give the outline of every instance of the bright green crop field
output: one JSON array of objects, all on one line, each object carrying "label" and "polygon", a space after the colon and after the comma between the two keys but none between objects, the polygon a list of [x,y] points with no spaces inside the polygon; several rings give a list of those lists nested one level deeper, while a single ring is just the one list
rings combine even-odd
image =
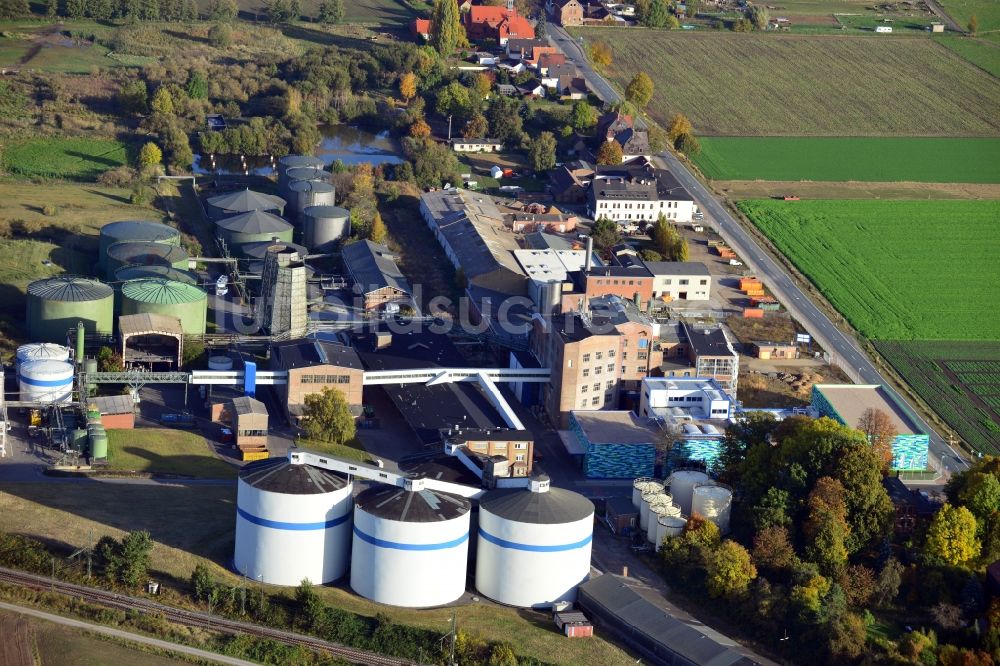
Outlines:
[{"label": "bright green crop field", "polygon": [[1000,201],[946,201],[808,200],[803,201],[751,200],[739,203],[742,210],[851,323],[866,338],[885,340],[1000,340],[1000,291],[997,287],[1000,262]]},{"label": "bright green crop field", "polygon": [[702,151],[693,160],[708,178],[723,180],[769,180],[788,181],[803,180],[822,181],[1000,183],[1000,138],[898,138],[770,137],[703,137],[701,141]]},{"label": "bright green crop field", "polygon": [[124,143],[111,139],[65,138],[37,138],[4,147],[0,161],[4,170],[18,175],[30,177],[59,178],[70,180],[95,180],[101,173],[128,163],[128,150]]},{"label": "bright green crop field", "polygon": [[993,42],[978,38],[949,36],[934,39],[938,42],[967,60],[996,77],[1000,78],[1000,43]]}]

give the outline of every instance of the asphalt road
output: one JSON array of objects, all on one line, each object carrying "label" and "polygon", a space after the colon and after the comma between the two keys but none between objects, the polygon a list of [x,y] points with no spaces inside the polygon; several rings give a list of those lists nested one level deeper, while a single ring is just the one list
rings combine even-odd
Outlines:
[{"label": "asphalt road", "polygon": [[[716,226],[719,233],[736,252],[747,266],[754,270],[817,342],[840,359],[839,364],[853,380],[862,384],[881,384],[890,395],[909,412],[911,417],[921,429],[930,434],[930,450],[942,463],[948,472],[961,471],[969,466],[966,456],[949,445],[936,432],[889,383],[860,348],[856,340],[836,327],[830,320],[806,295],[787,271],[770,256],[725,207],[676,156],[668,151],[654,157],[661,166],[671,171],[692,196],[699,207]],[[563,51],[582,73],[591,89],[606,103],[614,103],[620,99],[619,94],[590,65],[580,44],[574,40],[559,26],[549,24],[549,39]]]}]

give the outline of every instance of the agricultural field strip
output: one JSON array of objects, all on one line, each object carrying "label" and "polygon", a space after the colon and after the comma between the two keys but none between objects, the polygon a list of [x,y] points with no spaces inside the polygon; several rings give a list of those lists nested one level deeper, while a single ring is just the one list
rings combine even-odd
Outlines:
[{"label": "agricultural field strip", "polygon": [[856,37],[850,36],[796,36],[630,31],[626,40],[621,29],[589,28],[573,31],[590,42],[604,39],[613,45],[614,61],[607,74],[622,89],[637,71],[648,71],[657,87],[648,110],[662,124],[675,112],[685,112],[700,135],[767,136],[995,136],[1000,135],[1000,117],[993,111],[1000,106],[1000,81],[930,39]]},{"label": "agricultural field strip", "polygon": [[1000,183],[1000,138],[908,138],[891,137],[875,138],[839,137],[702,137],[702,151],[692,158],[705,176],[714,180],[734,180],[863,182]]},{"label": "agricultural field strip", "polygon": [[[996,221],[1000,215],[1000,201],[916,201],[814,200],[791,202],[769,200],[741,201],[740,208],[816,286],[862,335],[871,339],[892,340],[920,339],[933,340],[1000,340],[1000,320],[987,314],[1000,310],[1000,291],[995,289],[996,257],[1000,250],[1000,235],[996,234]],[[948,220],[961,221],[962,225],[941,223]]]}]

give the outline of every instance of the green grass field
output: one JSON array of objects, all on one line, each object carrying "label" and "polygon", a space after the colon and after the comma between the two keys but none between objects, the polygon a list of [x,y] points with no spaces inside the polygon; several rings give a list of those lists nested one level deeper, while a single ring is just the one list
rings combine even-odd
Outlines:
[{"label": "green grass field", "polygon": [[979,183],[1000,183],[1000,139],[871,138],[751,137],[706,137],[701,140],[702,151],[693,160],[708,178],[726,180],[782,180],[897,182],[901,181]]},{"label": "green grass field", "polygon": [[238,470],[236,466],[217,458],[204,438],[199,434],[182,430],[141,428],[133,430],[108,430],[109,447],[108,460],[111,469],[118,470],[180,475],[204,478],[235,478]]},{"label": "green grass field", "polygon": [[979,34],[993,40],[1000,40],[1000,3],[995,0],[942,0],[939,4],[961,27],[966,28],[970,18],[974,15],[979,19]]},{"label": "green grass field", "polygon": [[741,209],[851,323],[866,338],[885,340],[1000,340],[1000,291],[996,287],[1000,236],[997,232],[1000,201],[834,201],[814,200],[791,202],[771,200],[753,200],[740,203]]},{"label": "green grass field", "polygon": [[876,348],[924,401],[976,451],[1000,455],[1000,342],[876,341]]},{"label": "green grass field", "polygon": [[614,61],[607,72],[621,90],[639,70],[652,75],[656,89],[648,110],[656,121],[666,122],[675,111],[687,114],[699,135],[771,136],[1000,136],[1000,81],[932,40],[885,36],[810,36],[633,30],[606,28],[574,29],[589,43],[601,39],[612,45]]},{"label": "green grass field", "polygon": [[127,164],[129,160],[128,150],[125,144],[117,140],[100,138],[37,138],[4,146],[0,163],[5,171],[22,176],[87,181],[95,180],[102,172]]},{"label": "green grass field", "polygon": [[984,40],[965,37],[945,37],[936,39],[938,42],[994,76],[1000,78],[1000,44]]},{"label": "green grass field", "polygon": [[359,440],[356,438],[345,445],[341,445],[324,442],[316,440],[299,439],[296,444],[301,448],[323,453],[342,458],[359,462],[365,462],[372,459],[372,456],[365,451]]}]

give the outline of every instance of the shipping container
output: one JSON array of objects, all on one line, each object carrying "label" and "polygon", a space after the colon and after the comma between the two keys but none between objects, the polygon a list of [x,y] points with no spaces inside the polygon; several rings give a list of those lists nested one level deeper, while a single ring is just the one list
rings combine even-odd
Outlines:
[{"label": "shipping container", "polygon": [[565,635],[572,638],[587,637],[592,637],[593,633],[593,627],[591,624],[581,625],[572,625],[568,624],[564,626]]},{"label": "shipping container", "polygon": [[766,311],[776,311],[780,310],[781,306],[777,301],[773,302],[767,302],[759,304],[759,309]]},{"label": "shipping container", "polygon": [[743,311],[743,318],[763,318],[764,314],[763,310],[758,308],[745,308]]},{"label": "shipping container", "polygon": [[744,277],[740,279],[739,286],[740,290],[746,290],[752,287],[758,287],[762,288],[763,285],[758,278],[754,277]]},{"label": "shipping container", "polygon": [[242,460],[247,461],[253,461],[267,459],[269,456],[269,452],[266,450],[262,451],[242,451]]}]

